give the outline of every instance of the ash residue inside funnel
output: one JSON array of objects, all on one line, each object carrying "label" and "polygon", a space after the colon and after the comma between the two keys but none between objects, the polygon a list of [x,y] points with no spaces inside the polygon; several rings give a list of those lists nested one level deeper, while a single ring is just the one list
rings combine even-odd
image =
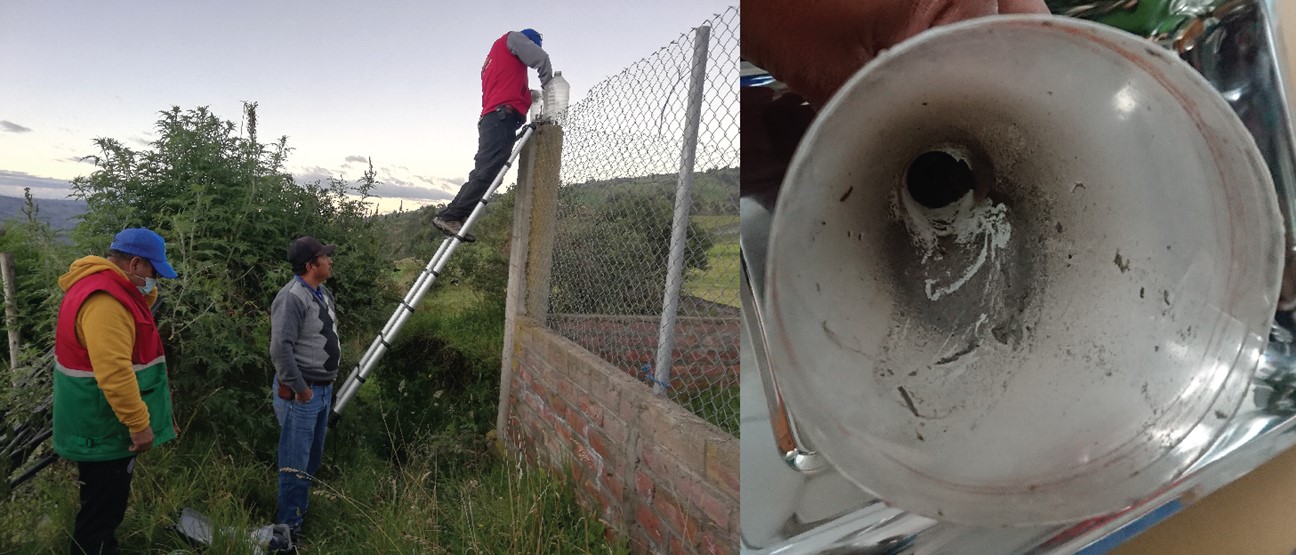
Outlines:
[{"label": "ash residue inside funnel", "polygon": [[1012,227],[1008,218],[1008,206],[986,200],[976,201],[972,190],[968,189],[957,200],[939,208],[928,208],[912,196],[907,188],[896,191],[893,201],[897,214],[908,230],[914,247],[919,251],[921,263],[929,266],[924,282],[926,297],[933,302],[958,290],[971,279],[989,262],[993,263],[1007,246],[1012,234]]}]

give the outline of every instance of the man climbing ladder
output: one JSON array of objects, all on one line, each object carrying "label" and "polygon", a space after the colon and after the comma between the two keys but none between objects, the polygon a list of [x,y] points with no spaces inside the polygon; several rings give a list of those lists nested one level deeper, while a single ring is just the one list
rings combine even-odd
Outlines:
[{"label": "man climbing ladder", "polygon": [[524,122],[532,101],[528,81],[527,67],[536,68],[543,88],[548,85],[553,76],[548,54],[541,48],[542,39],[541,34],[530,28],[517,32],[510,31],[495,41],[481,69],[483,107],[478,124],[479,144],[475,159],[475,167],[453,201],[432,219],[433,225],[447,235],[458,236],[464,242],[474,242],[476,237],[462,232],[464,221],[484,195],[491,180],[504,164],[514,143],[517,131]]},{"label": "man climbing ladder", "polygon": [[395,335],[408,319],[424,295],[431,287],[453,253],[460,244],[476,240],[467,232],[485,210],[486,200],[493,194],[535,130],[537,123],[522,124],[532,102],[531,92],[527,87],[526,64],[538,68],[545,91],[544,120],[552,120],[567,109],[568,88],[560,73],[551,71],[547,55],[540,48],[541,36],[531,29],[506,34],[496,41],[482,69],[483,89],[483,112],[479,127],[481,134],[476,167],[454,201],[435,218],[432,222],[448,236],[416,279],[412,287],[337,393],[329,423],[332,427],[378,362],[390,347]]},{"label": "man climbing ladder", "polygon": [[[389,348],[396,334],[412,313],[424,295],[432,286],[456,248],[462,242],[460,234],[453,234],[446,238],[426,266],[417,277],[412,287],[369,348],[362,357],[341,388],[337,390],[337,397],[329,423],[330,427],[334,426],[342,411],[358,391],[376,364]],[[494,179],[489,184],[481,197],[488,198],[499,186],[508,170],[534,132],[536,124],[532,123],[524,126],[509,154],[505,158]],[[460,230],[468,230],[484,211],[485,203],[478,203],[463,224]]]}]

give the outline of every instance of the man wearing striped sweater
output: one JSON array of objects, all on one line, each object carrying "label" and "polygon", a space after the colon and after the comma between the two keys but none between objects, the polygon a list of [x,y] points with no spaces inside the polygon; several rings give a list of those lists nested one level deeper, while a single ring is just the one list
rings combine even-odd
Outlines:
[{"label": "man wearing striped sweater", "polygon": [[333,393],[340,357],[340,344],[337,331],[335,299],[323,283],[331,277],[332,258],[336,245],[325,245],[313,237],[306,236],[294,240],[288,250],[288,259],[295,275],[277,294],[271,306],[271,330],[270,353],[275,370],[274,389],[274,410],[281,427],[278,455],[278,504],[276,523],[289,525],[295,545],[307,510],[310,485],[320,465]]}]

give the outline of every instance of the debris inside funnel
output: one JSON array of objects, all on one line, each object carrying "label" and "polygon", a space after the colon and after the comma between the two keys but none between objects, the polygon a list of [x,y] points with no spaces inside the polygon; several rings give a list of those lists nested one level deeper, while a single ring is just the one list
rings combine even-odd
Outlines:
[{"label": "debris inside funnel", "polygon": [[938,208],[929,208],[916,201],[906,188],[900,188],[893,195],[893,208],[908,230],[913,244],[919,250],[922,265],[940,263],[951,248],[966,253],[957,264],[944,264],[933,267],[924,281],[926,297],[933,302],[943,297],[958,290],[977,274],[988,261],[993,262],[1007,246],[1012,234],[1007,205],[986,200],[976,201],[974,191],[968,190],[958,200]]}]

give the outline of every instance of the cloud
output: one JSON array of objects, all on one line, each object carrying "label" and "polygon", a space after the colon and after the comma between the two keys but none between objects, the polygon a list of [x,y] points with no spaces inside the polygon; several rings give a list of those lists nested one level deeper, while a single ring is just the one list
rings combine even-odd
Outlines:
[{"label": "cloud", "polygon": [[[460,182],[449,179],[416,177],[412,180],[398,177],[385,167],[376,170],[378,183],[371,191],[372,196],[387,198],[406,199],[424,201],[446,201],[452,199],[457,193]],[[302,185],[318,182],[325,183],[331,178],[339,176],[339,172],[333,172],[321,166],[300,167],[293,173],[295,181]]]},{"label": "cloud", "polygon": [[453,199],[457,191],[451,192],[419,185],[393,177],[388,177],[384,179],[380,179],[381,183],[376,186],[371,194],[375,196],[421,200],[429,200],[436,201]]},{"label": "cloud", "polygon": [[294,181],[300,185],[310,184],[319,181],[325,184],[330,178],[335,177],[335,174],[325,168],[317,166],[300,168],[293,173]]},{"label": "cloud", "polygon": [[352,155],[345,158],[346,163],[351,163],[368,164],[369,162],[368,158],[364,156]]},{"label": "cloud", "polygon": [[421,176],[415,175],[413,178],[429,186],[437,187],[452,191],[457,191],[467,179],[465,178],[446,178]]},{"label": "cloud", "polygon": [[33,197],[40,198],[65,198],[71,193],[70,182],[66,180],[37,176],[23,172],[0,169],[0,194],[21,196],[23,188],[31,188]]},{"label": "cloud", "polygon": [[83,163],[93,165],[95,164],[93,157],[83,156],[71,156],[57,160],[63,162]]},{"label": "cloud", "polygon": [[416,200],[439,201],[447,201],[453,199],[455,195],[444,191],[424,189],[422,188],[387,185],[376,186],[371,195],[388,198],[398,198]]},{"label": "cloud", "polygon": [[5,120],[0,120],[0,131],[3,131],[17,133],[24,133],[33,131],[31,129],[16,123]]}]

